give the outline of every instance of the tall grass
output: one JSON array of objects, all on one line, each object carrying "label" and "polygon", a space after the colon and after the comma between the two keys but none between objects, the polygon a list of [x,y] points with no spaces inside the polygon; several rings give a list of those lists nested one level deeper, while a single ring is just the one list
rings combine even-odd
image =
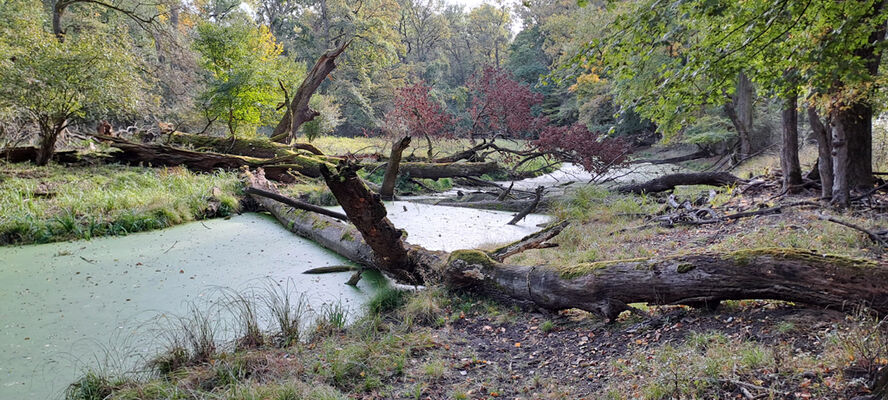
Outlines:
[{"label": "tall grass", "polygon": [[41,243],[73,239],[87,239],[98,236],[117,235],[162,228],[197,219],[227,215],[238,210],[239,181],[234,173],[196,174],[182,168],[148,168],[113,165],[72,167],[53,166],[35,167],[28,164],[0,164],[0,244],[25,243]]}]

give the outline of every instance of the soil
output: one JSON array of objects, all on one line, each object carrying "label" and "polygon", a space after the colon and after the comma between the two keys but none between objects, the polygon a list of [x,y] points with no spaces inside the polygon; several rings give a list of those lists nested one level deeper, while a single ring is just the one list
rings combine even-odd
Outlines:
[{"label": "soil", "polygon": [[[425,354],[425,359],[442,358],[448,367],[440,379],[430,381],[421,398],[436,399],[453,398],[456,389],[471,399],[505,398],[510,399],[540,399],[545,398],[590,399],[604,398],[604,390],[611,379],[618,379],[616,363],[623,362],[634,350],[655,348],[667,344],[679,345],[693,332],[721,332],[729,338],[783,347],[791,346],[794,353],[817,353],[822,350],[821,340],[824,334],[846,318],[844,313],[795,306],[783,303],[747,301],[732,310],[721,309],[715,312],[679,307],[662,307],[652,310],[650,316],[626,315],[616,323],[608,324],[577,311],[569,311],[557,314],[542,312],[520,312],[506,320],[483,313],[463,315],[455,322],[436,331],[440,354]],[[798,388],[825,379],[840,379],[840,371],[814,374],[808,370],[789,377],[760,376],[761,386],[792,395],[776,398],[806,398]],[[738,384],[724,383],[718,398],[745,398],[744,389]],[[864,388],[850,389],[846,386],[829,398],[848,399],[865,392]],[[779,332],[777,324],[791,320],[795,328],[788,332]],[[541,327],[545,321],[554,321],[554,328],[545,333]],[[413,359],[412,365],[422,365],[424,360]],[[414,383],[412,379],[402,377],[404,384]],[[380,398],[372,394],[357,398]],[[421,371],[404,376],[421,376]]]}]

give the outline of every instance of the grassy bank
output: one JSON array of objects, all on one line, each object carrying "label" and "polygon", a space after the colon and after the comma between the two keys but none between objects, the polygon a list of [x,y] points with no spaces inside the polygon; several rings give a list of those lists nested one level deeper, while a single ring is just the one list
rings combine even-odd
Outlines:
[{"label": "grassy bank", "polygon": [[[554,314],[520,308],[435,288],[415,293],[386,290],[371,301],[362,318],[345,327],[334,313],[322,313],[318,321],[302,333],[300,341],[281,341],[281,331],[261,335],[261,340],[240,340],[241,346],[227,351],[214,351],[197,360],[188,356],[202,353],[191,347],[176,348],[153,364],[150,372],[136,376],[116,377],[88,374],[68,389],[67,400],[120,399],[310,399],[602,399],[743,398],[748,393],[756,398],[799,398],[842,399],[866,392],[865,382],[888,358],[888,335],[879,321],[863,315],[847,317],[840,313],[800,308],[785,304],[749,301],[728,303],[718,314],[678,307],[654,307],[649,318],[627,315],[609,325],[585,313],[570,311]],[[169,354],[184,355],[181,363],[171,364]]]},{"label": "grassy bank", "polygon": [[37,167],[30,164],[0,164],[0,244],[16,244],[39,243],[124,234],[162,228],[198,219],[228,215],[238,210],[240,185],[235,173],[196,174],[182,168],[149,168],[114,165],[94,166],[56,166]]}]

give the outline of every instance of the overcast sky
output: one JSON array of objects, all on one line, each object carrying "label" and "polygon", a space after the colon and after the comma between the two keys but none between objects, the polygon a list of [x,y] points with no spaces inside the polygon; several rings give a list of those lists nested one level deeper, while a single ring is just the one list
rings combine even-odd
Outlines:
[{"label": "overcast sky", "polygon": [[[484,3],[497,4],[497,0],[443,0],[449,4],[457,4],[465,6],[467,10],[468,9],[476,7]],[[517,34],[520,30],[521,26],[521,20],[514,20],[512,24],[512,30],[513,34]],[[504,0],[503,2],[511,9],[518,0]]]}]

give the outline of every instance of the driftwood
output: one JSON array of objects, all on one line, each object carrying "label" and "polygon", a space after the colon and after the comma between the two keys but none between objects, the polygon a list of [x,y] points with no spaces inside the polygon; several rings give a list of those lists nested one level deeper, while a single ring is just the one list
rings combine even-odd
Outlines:
[{"label": "driftwood", "polygon": [[819,219],[831,222],[865,233],[869,238],[869,239],[883,247],[888,247],[888,231],[879,231],[877,232],[846,221],[841,220],[831,216],[820,214]]},{"label": "driftwood", "polygon": [[512,255],[517,254],[526,250],[553,247],[557,245],[546,242],[557,236],[565,228],[570,224],[567,220],[550,225],[541,231],[527,236],[517,241],[501,247],[489,253],[490,258],[499,262],[503,262],[508,257]]},{"label": "driftwood", "polygon": [[[632,303],[669,304],[710,303],[731,299],[777,299],[839,309],[851,309],[864,305],[883,315],[888,312],[888,268],[873,261],[825,255],[802,250],[769,248],[718,253],[703,253],[636,260],[621,260],[581,264],[565,267],[508,265],[496,261],[483,252],[475,250],[463,250],[450,253],[431,251],[404,243],[401,233],[385,216],[385,210],[380,201],[357,179],[353,165],[341,164],[334,170],[325,170],[324,176],[346,213],[364,236],[360,238],[350,237],[356,229],[325,216],[308,213],[294,213],[268,199],[256,199],[293,231],[306,236],[356,262],[378,269],[384,273],[406,283],[442,284],[451,288],[503,296],[554,310],[576,308],[589,311],[613,320]],[[248,178],[249,185],[255,186],[269,183],[255,176]],[[347,234],[351,240],[341,240]]]},{"label": "driftwood", "polygon": [[677,186],[686,185],[701,185],[724,186],[747,182],[746,181],[727,172],[702,172],[698,173],[684,173],[672,174],[657,178],[644,183],[625,185],[616,188],[616,191],[622,193],[633,193],[637,194],[661,192],[673,189]]},{"label": "driftwood", "polygon": [[[28,147],[16,147],[0,149],[0,160],[14,163],[29,162],[27,161],[36,162],[39,151],[37,147],[26,146]],[[67,163],[79,161],[79,159],[76,151],[69,150],[67,151],[55,151],[52,156],[52,159],[57,162]]]},{"label": "driftwood", "polygon": [[334,266],[327,266],[314,268],[304,271],[303,274],[318,274],[337,273],[355,271],[360,269],[354,266],[346,265],[336,265]]}]

